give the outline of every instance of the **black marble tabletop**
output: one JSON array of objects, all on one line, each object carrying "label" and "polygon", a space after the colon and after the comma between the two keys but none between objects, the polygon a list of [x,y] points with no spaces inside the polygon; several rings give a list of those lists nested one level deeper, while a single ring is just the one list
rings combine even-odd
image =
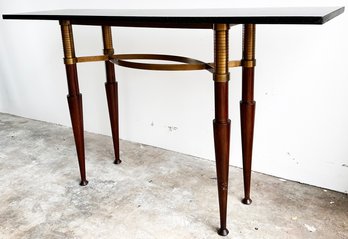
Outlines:
[{"label": "black marble tabletop", "polygon": [[82,24],[97,24],[112,23],[112,25],[125,25],[133,23],[138,23],[177,24],[193,24],[198,25],[223,23],[228,24],[318,24],[322,24],[343,13],[345,7],[298,7],[294,8],[244,8],[198,9],[74,9],[58,10],[12,14],[3,14],[4,19],[52,20],[69,20],[73,23]]}]

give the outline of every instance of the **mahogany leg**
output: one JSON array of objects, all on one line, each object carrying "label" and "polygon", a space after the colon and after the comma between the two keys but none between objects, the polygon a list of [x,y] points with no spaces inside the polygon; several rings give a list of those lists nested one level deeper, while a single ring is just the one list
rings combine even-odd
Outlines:
[{"label": "mahogany leg", "polygon": [[83,121],[82,96],[79,91],[78,78],[77,73],[76,60],[75,56],[73,38],[71,25],[69,21],[60,21],[63,42],[65,61],[68,89],[69,93],[67,97],[72,125],[76,148],[78,160],[80,171],[81,180],[80,185],[84,186],[88,184],[88,181],[86,180],[85,163],[84,135]]},{"label": "mahogany leg", "polygon": [[242,84],[242,99],[240,102],[241,126],[242,149],[243,157],[243,167],[244,189],[244,197],[241,202],[248,205],[252,203],[250,196],[251,172],[252,157],[253,137],[254,129],[255,107],[256,103],[254,100],[254,77],[255,55],[255,24],[245,24],[244,27],[243,59]]},{"label": "mahogany leg", "polygon": [[229,25],[225,24],[216,24],[214,27],[215,38],[214,43],[215,47],[214,56],[215,67],[214,76],[215,110],[215,118],[213,122],[214,130],[214,139],[216,164],[218,191],[220,218],[220,227],[218,230],[218,234],[225,237],[229,232],[226,226],[227,209],[228,187],[229,161],[230,131],[230,121],[228,117],[228,82],[229,78],[228,61],[228,35]]},{"label": "mahogany leg", "polygon": [[[120,164],[121,162],[119,154],[119,134],[118,99],[118,84],[115,77],[115,73],[114,64],[108,61],[105,62],[106,74],[106,81],[105,86],[108,105],[109,115],[111,126],[115,158],[114,161],[115,164]],[[112,56],[114,53],[112,42],[111,26],[102,26],[103,39],[104,49],[104,55]]]}]

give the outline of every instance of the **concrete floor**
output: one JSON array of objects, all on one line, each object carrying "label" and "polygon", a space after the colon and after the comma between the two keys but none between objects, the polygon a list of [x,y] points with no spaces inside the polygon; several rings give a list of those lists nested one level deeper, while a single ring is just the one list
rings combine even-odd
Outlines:
[{"label": "concrete floor", "polygon": [[[215,232],[219,222],[215,168],[214,162],[153,147],[125,141],[121,141],[121,150],[122,164],[114,166],[112,146],[110,137],[90,133],[86,133],[86,147],[87,173],[90,184],[84,188],[79,186],[78,168],[71,128],[18,117],[0,113],[0,238],[65,238],[104,238],[137,239],[164,238],[168,239],[221,238]],[[229,236],[224,238],[272,239],[287,238],[323,239],[348,238],[348,199],[347,195],[280,179],[257,173],[253,174],[252,194],[253,204],[249,206],[240,203],[242,192],[242,176],[241,169],[230,167],[230,174],[228,220]]]}]

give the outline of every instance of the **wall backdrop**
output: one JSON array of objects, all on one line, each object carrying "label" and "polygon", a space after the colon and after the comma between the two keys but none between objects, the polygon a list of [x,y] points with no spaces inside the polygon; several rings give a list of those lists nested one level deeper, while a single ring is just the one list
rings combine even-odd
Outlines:
[{"label": "wall backdrop", "polygon": [[[347,68],[348,12],[322,26],[279,26],[257,25],[255,97],[257,102],[254,149],[253,170],[287,179],[348,193],[348,73]],[[119,84],[120,118],[120,138],[181,152],[214,161],[212,121],[213,117],[213,82],[209,72],[153,72],[116,67]],[[59,26],[56,21],[5,21],[0,19],[0,111],[29,118],[70,126],[70,121],[66,99],[67,90]],[[348,6],[348,0],[317,0],[259,1],[202,0],[190,1],[179,0],[170,2],[157,0],[108,1],[104,0],[96,1],[77,0],[48,1],[0,0],[0,14],[42,10],[73,8],[182,8],[290,6]],[[112,28],[116,53],[157,53],[181,55],[212,62],[213,36],[212,30],[189,30]],[[110,130],[104,86],[105,76],[103,63],[85,63],[79,65],[80,89],[83,95],[85,127],[86,131],[110,135]],[[241,97],[241,69],[232,69],[230,85],[230,116],[232,123],[230,165],[241,167],[241,150],[239,108],[239,101]],[[102,54],[101,28],[92,26],[88,27],[75,26],[74,33],[77,55]],[[230,30],[230,59],[240,59],[242,34],[240,25]]]}]

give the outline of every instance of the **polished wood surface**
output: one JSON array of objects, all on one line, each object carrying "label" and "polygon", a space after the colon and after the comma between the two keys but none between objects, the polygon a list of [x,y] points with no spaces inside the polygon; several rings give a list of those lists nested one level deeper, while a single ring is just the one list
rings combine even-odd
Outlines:
[{"label": "polished wood surface", "polygon": [[67,97],[73,131],[78,160],[80,171],[80,178],[81,176],[80,186],[84,186],[88,184],[88,181],[86,180],[85,159],[84,131],[83,120],[82,95],[79,91],[76,64],[72,64],[70,65],[66,65],[66,72],[67,76],[69,93]]},{"label": "polished wood surface", "polygon": [[255,108],[256,103],[254,100],[254,79],[255,57],[255,36],[256,26],[253,24],[245,24],[243,30],[243,57],[242,61],[254,62],[249,67],[243,66],[242,75],[242,99],[240,102],[241,135],[242,143],[243,167],[244,189],[244,197],[242,201],[245,204],[251,204],[252,201],[250,197],[251,173],[252,158],[253,138],[254,130]]},{"label": "polished wood surface", "polygon": [[228,64],[229,38],[229,25],[225,24],[216,24],[214,27],[214,62],[215,70],[213,76],[214,81],[215,109],[215,118],[213,122],[216,165],[219,203],[220,217],[220,228],[217,230],[219,235],[225,236],[229,233],[227,227],[227,207],[228,187],[229,165],[230,132],[230,121],[228,113],[228,92],[229,70]]},{"label": "polished wood surface", "polygon": [[[119,149],[119,127],[118,104],[118,84],[116,81],[115,72],[115,68],[113,63],[109,61],[105,61],[106,79],[105,87],[108,105],[109,115],[111,126],[115,158],[114,159],[114,164],[121,164]],[[114,50],[112,40],[112,34],[110,26],[102,26],[102,31],[104,51],[104,55],[110,57],[114,54]]]},{"label": "polished wood surface", "polygon": [[80,185],[84,186],[88,184],[88,181],[86,180],[85,159],[84,130],[83,121],[83,117],[82,96],[79,90],[78,76],[77,71],[76,63],[73,63],[73,59],[75,59],[75,53],[73,35],[72,27],[69,22],[60,22],[63,43],[64,53],[64,59],[65,63],[69,62],[70,63],[65,65],[66,69],[67,80],[68,88],[68,96],[67,96],[70,115],[73,131],[75,142],[76,149],[80,171],[80,176],[81,178]]}]

